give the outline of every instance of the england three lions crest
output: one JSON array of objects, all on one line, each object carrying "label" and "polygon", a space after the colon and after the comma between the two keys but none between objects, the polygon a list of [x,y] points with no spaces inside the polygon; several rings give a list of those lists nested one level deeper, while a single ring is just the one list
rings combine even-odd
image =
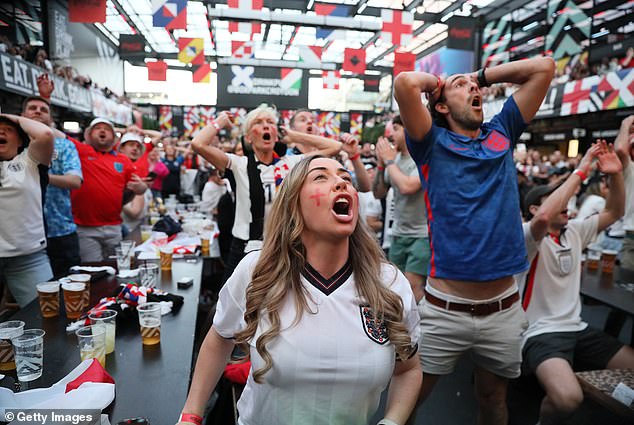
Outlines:
[{"label": "england three lions crest", "polygon": [[383,345],[389,341],[389,337],[385,323],[383,320],[375,318],[375,315],[370,306],[364,305],[359,305],[363,329],[368,337],[373,341],[381,345]]}]

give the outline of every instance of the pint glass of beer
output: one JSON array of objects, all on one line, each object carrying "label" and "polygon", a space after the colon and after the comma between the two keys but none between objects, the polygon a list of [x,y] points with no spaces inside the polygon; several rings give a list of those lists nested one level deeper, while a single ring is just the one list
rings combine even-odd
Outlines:
[{"label": "pint glass of beer", "polygon": [[59,313],[59,282],[45,282],[37,285],[36,286],[39,298],[39,300],[42,317],[47,318],[57,317]]},{"label": "pint glass of beer", "polygon": [[16,369],[14,354],[14,350],[11,339],[23,334],[25,323],[22,321],[14,320],[0,323],[0,371],[10,371]]},{"label": "pint glass of beer", "polygon": [[79,319],[83,310],[83,294],[86,287],[85,283],[75,282],[62,283],[63,294],[67,318],[73,320]]},{"label": "pint glass of beer", "polygon": [[137,311],[139,316],[140,330],[143,345],[154,345],[160,343],[161,308],[159,303],[149,302],[150,303],[139,304],[137,307]]}]

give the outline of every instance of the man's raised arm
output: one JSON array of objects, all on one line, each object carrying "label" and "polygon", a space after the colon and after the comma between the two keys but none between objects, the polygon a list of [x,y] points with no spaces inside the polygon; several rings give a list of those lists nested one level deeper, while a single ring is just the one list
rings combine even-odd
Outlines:
[{"label": "man's raised arm", "polygon": [[430,93],[435,96],[439,93],[443,83],[439,77],[428,73],[418,72],[402,72],[396,78],[394,82],[394,95],[399,107],[399,112],[405,128],[410,137],[416,141],[421,141],[429,131],[432,125],[432,118],[430,113],[421,100],[421,93]]},{"label": "man's raised arm", "polygon": [[508,63],[484,69],[484,75],[485,79],[488,84],[500,83],[510,83],[517,84],[521,86],[513,95],[515,101],[525,123],[529,123],[534,117],[542,103],[545,97],[553,77],[555,69],[555,64],[552,58],[548,57],[541,57]]}]

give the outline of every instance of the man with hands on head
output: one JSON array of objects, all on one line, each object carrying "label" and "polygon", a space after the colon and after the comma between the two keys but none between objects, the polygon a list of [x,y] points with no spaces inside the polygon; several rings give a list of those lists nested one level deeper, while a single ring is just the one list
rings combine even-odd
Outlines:
[{"label": "man with hands on head", "polygon": [[[420,352],[424,376],[421,402],[429,395],[440,376],[451,373],[460,355],[471,350],[475,364],[475,388],[479,407],[477,420],[481,424],[507,424],[506,391],[508,379],[519,377],[521,361],[520,344],[526,321],[513,276],[528,268],[520,215],[517,210],[519,203],[516,172],[512,154],[515,143],[542,103],[554,74],[555,65],[551,58],[541,57],[491,67],[473,73],[452,75],[446,79],[424,72],[404,72],[395,79],[395,94],[405,129],[408,148],[418,167],[427,204],[431,258],[425,298],[421,305],[421,331]],[[502,82],[517,84],[519,88],[505,103],[501,112],[484,124],[480,87]],[[421,101],[421,93],[430,93],[429,110]]]},{"label": "man with hands on head", "polygon": [[276,143],[280,140],[286,144],[303,144],[317,149],[306,155],[315,155],[332,156],[341,150],[341,143],[312,134],[304,133],[284,127],[284,136],[278,134],[278,118],[276,110],[263,104],[247,114],[243,127],[243,137],[252,149],[244,156],[239,156],[225,152],[212,144],[221,129],[231,129],[233,125],[232,117],[226,112],[221,112],[212,123],[208,125],[193,138],[191,146],[196,153],[202,156],[223,174],[226,169],[231,169],[236,181],[236,197],[235,218],[232,230],[233,238],[225,270],[224,280],[228,279],[235,267],[245,254],[260,247],[263,235],[264,222],[279,187],[288,173],[305,155],[292,155],[279,156],[274,149]]},{"label": "man with hands on head", "polygon": [[376,145],[376,151],[379,165],[375,177],[373,189],[376,198],[385,198],[390,186],[394,186],[394,223],[392,227],[392,239],[388,258],[402,271],[409,281],[417,303],[423,298],[425,277],[428,271],[430,257],[430,253],[424,197],[416,164],[411,158],[407,149],[404,130],[400,117],[393,118],[393,132],[390,138],[396,143],[394,148],[386,137],[380,137]]},{"label": "man with hands on head", "polygon": [[[537,186],[527,193],[525,202],[527,223],[523,225],[527,250],[531,264],[530,270],[517,278],[522,296],[522,303],[529,321],[529,326],[524,334],[523,355],[523,365],[526,373],[535,373],[546,394],[541,404],[540,415],[540,425],[559,424],[577,409],[583,400],[583,393],[574,371],[610,368],[634,368],[634,350],[601,331],[589,327],[581,318],[581,301],[580,296],[582,252],[599,233],[620,218],[624,209],[624,195],[622,165],[612,147],[601,140],[587,152],[577,168],[559,188],[548,186]],[[568,221],[567,203],[591,171],[592,160],[598,158],[599,170],[609,176],[610,188],[605,207],[602,211],[583,220]]]},{"label": "man with hands on head", "polygon": [[47,96],[30,96],[23,103],[22,116],[38,121],[52,129],[55,135],[54,148],[50,169],[48,171],[49,184],[46,190],[46,197],[44,207],[44,213],[46,222],[47,244],[47,251],[55,277],[59,277],[68,273],[69,268],[80,263],[79,242],[75,224],[72,216],[70,192],[81,187],[83,180],[81,165],[77,151],[73,143],[60,131],[54,129],[49,99],[53,82],[49,79],[47,74],[41,74],[37,80],[39,91]]},{"label": "man with hands on head", "polygon": [[5,114],[0,114],[0,202],[2,206],[2,218],[0,222],[0,279],[5,280],[12,294],[21,308],[37,297],[36,284],[52,279],[53,275],[46,251],[46,239],[43,212],[43,201],[49,164],[53,155],[54,143],[53,131],[46,125],[28,118]]}]

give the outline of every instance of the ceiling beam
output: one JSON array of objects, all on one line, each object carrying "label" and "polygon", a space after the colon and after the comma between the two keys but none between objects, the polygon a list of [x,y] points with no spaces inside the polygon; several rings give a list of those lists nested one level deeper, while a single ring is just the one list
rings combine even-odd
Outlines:
[{"label": "ceiling beam", "polygon": [[282,52],[281,58],[283,58],[286,54],[296,35],[298,31],[299,27],[300,26],[295,26],[287,44],[285,46],[283,53]]}]

